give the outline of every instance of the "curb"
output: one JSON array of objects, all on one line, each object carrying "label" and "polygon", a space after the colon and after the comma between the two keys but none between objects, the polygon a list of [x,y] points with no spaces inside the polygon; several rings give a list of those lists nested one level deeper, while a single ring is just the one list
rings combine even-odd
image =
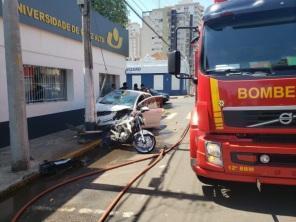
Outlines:
[{"label": "curb", "polygon": [[0,191],[0,199],[2,199],[6,198],[12,193],[23,187],[33,181],[39,178],[40,176],[38,170],[37,172],[33,172],[30,174],[26,176],[25,176],[19,181],[12,185],[11,185],[4,190],[2,191]]},{"label": "curb", "polygon": [[93,150],[94,149],[99,145],[100,145],[101,141],[102,140],[96,140],[92,142],[86,144],[78,150],[76,151],[71,152],[67,154],[60,158],[63,159],[69,159],[78,158]]},{"label": "curb", "polygon": [[[40,176],[38,169],[37,171],[25,176],[19,181],[18,181],[14,184],[9,186],[9,187],[2,191],[0,191],[0,199],[3,199],[7,197],[7,196],[21,188],[37,179],[41,177]],[[101,142],[101,140],[95,140],[95,141],[88,143],[81,147],[79,150],[71,152],[61,157],[60,159],[67,159],[78,158],[95,149]]]}]

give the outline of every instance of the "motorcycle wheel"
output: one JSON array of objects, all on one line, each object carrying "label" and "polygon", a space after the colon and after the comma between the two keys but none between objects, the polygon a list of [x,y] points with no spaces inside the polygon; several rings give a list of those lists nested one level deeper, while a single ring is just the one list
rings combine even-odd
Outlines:
[{"label": "motorcycle wheel", "polygon": [[136,149],[138,153],[145,154],[152,152],[154,150],[156,143],[156,141],[154,135],[148,131],[145,130],[143,131],[144,141],[142,141],[141,133],[139,132],[134,135],[134,140],[133,145],[135,149]]}]

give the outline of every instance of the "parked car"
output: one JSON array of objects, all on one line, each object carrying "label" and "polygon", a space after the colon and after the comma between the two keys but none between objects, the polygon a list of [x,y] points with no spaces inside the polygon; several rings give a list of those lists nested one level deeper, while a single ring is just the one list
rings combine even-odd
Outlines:
[{"label": "parked car", "polygon": [[148,89],[149,93],[153,96],[162,96],[163,98],[163,103],[164,103],[168,102],[170,98],[169,94],[160,92],[156,90],[152,89]]},{"label": "parked car", "polygon": [[145,124],[143,128],[157,128],[160,126],[160,122],[163,111],[162,104],[162,97],[158,96],[152,96],[151,94],[139,91],[129,90],[115,90],[101,98],[97,100],[96,106],[97,116],[97,121],[98,125],[103,126],[109,125],[113,124],[116,119],[119,119],[126,115],[128,111],[129,112],[135,111],[145,106],[149,108],[149,110],[143,114]]}]

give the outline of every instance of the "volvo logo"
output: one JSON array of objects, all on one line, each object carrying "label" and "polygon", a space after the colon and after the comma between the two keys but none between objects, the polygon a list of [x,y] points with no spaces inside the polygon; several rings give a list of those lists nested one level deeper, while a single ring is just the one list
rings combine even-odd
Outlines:
[{"label": "volvo logo", "polygon": [[296,119],[296,115],[292,113],[282,113],[277,119],[269,120],[264,122],[258,123],[248,126],[249,128],[253,128],[258,127],[265,126],[273,124],[279,123],[283,125],[289,125],[293,123],[294,119]]},{"label": "volvo logo", "polygon": [[280,123],[284,125],[288,125],[292,123],[293,121],[293,113],[282,113],[279,118]]}]

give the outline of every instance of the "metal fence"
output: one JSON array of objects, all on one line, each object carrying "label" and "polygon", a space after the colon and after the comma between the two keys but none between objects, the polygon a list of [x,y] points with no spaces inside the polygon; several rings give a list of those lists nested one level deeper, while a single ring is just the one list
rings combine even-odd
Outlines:
[{"label": "metal fence", "polygon": [[43,67],[38,66],[24,65],[25,88],[26,96],[26,104],[35,103],[45,102],[60,101],[67,100],[67,93],[66,74],[66,70],[64,69],[53,68]]}]

